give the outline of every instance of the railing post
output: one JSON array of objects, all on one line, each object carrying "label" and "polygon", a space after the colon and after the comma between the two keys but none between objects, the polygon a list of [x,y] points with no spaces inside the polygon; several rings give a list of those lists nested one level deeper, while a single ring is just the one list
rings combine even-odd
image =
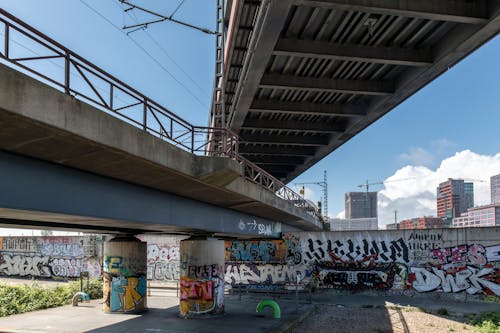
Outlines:
[{"label": "railing post", "polygon": [[113,112],[114,104],[114,88],[113,84],[110,84],[110,108]]},{"label": "railing post", "polygon": [[148,98],[144,97],[143,104],[143,130],[146,131],[147,131],[147,99]]},{"label": "railing post", "polygon": [[5,24],[5,34],[4,39],[5,37],[4,46],[4,54],[6,59],[10,58],[9,57],[9,34],[10,30],[9,25]]},{"label": "railing post", "polygon": [[191,128],[191,153],[195,154],[194,153],[194,142],[195,130],[193,125]]},{"label": "railing post", "polygon": [[66,94],[70,94],[70,54],[68,50],[66,50],[65,55],[65,86],[64,84]]}]

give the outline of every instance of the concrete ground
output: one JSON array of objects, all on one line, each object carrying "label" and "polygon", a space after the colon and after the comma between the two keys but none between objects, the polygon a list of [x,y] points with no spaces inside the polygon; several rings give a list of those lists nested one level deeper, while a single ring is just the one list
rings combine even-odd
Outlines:
[{"label": "concrete ground", "polygon": [[86,332],[97,333],[140,332],[165,333],[232,332],[242,333],[249,332],[279,332],[306,313],[310,313],[313,308],[311,305],[301,305],[296,312],[295,303],[289,300],[279,301],[282,313],[282,320],[273,319],[270,309],[264,310],[263,314],[256,314],[255,309],[257,304],[263,297],[249,297],[245,296],[240,300],[238,296],[226,295],[225,305],[226,313],[222,316],[206,319],[181,319],[177,317],[178,311],[178,298],[174,296],[149,296],[148,301],[148,311],[140,315],[122,314],[106,314],[102,312],[101,301],[92,301],[76,308],[69,305],[57,308],[43,310],[0,318],[0,332],[33,333],[49,332],[54,333]]},{"label": "concrete ground", "polygon": [[[500,303],[470,302],[460,302],[447,299],[433,299],[421,297],[393,296],[370,296],[358,294],[341,295],[328,291],[310,294],[299,294],[297,303],[294,295],[234,294],[225,296],[226,313],[222,316],[208,319],[193,319],[185,320],[178,318],[178,300],[174,283],[163,289],[152,288],[148,303],[149,311],[140,315],[103,314],[99,300],[77,307],[67,306],[0,318],[0,332],[32,333],[37,332],[90,332],[95,333],[128,332],[168,333],[223,332],[352,332],[472,332],[472,328],[464,323],[469,316],[490,311],[500,311]],[[281,306],[282,320],[273,319],[269,308],[261,316],[255,313],[256,304],[263,298],[274,298]],[[438,315],[438,310],[446,309],[447,315]]]}]

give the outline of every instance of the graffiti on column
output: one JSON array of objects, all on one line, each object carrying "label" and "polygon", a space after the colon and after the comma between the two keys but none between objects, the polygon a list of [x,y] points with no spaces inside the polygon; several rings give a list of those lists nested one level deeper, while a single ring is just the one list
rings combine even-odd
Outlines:
[{"label": "graffiti on column", "polygon": [[218,312],[217,309],[223,307],[224,283],[223,274],[224,266],[217,264],[212,265],[190,266],[187,267],[188,276],[180,276],[180,312],[186,314],[191,313],[199,314]]},{"label": "graffiti on column", "polygon": [[147,285],[146,273],[143,262],[138,258],[125,258],[121,256],[104,256],[103,261],[103,279],[104,285],[103,287],[104,301],[103,305],[106,312],[129,312],[143,309],[146,305],[145,300]]}]

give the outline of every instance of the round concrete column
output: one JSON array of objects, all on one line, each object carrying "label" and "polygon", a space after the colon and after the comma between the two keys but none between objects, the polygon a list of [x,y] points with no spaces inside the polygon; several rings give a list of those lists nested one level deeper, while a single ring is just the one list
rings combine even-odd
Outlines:
[{"label": "round concrete column", "polygon": [[224,309],[224,241],[212,239],[189,239],[180,241],[180,256],[181,260],[180,275],[180,316],[184,318],[193,318],[209,316],[223,313]]},{"label": "round concrete column", "polygon": [[147,309],[146,305],[147,283],[146,277],[147,269],[147,243],[141,241],[134,237],[116,237],[104,243],[103,254],[103,290],[104,296],[103,311],[107,313],[135,313],[144,311]]}]

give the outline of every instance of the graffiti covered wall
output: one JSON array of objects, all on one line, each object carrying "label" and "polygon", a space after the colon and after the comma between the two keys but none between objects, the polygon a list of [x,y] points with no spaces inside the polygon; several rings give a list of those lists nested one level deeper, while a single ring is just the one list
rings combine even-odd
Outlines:
[{"label": "graffiti covered wall", "polygon": [[48,278],[53,277],[61,277],[68,278],[79,277],[81,271],[88,271],[91,277],[97,277],[101,275],[101,241],[95,236],[47,236],[45,237],[4,237],[0,243],[0,275],[13,276],[25,276],[44,277]]},{"label": "graffiti covered wall", "polygon": [[181,240],[188,238],[187,236],[167,236],[145,235],[141,235],[137,237],[147,243],[147,280],[168,281],[179,281],[180,263],[180,255],[179,248]]},{"label": "graffiti covered wall", "polygon": [[293,288],[297,280],[301,286],[309,286],[317,288],[333,288],[345,290],[381,290],[393,294],[410,294],[427,292],[462,293],[500,297],[500,227],[486,228],[412,230],[377,231],[294,233],[285,234],[282,240],[266,240],[252,241],[244,240],[226,241],[225,248],[226,269],[225,280],[227,286],[269,290]]}]

